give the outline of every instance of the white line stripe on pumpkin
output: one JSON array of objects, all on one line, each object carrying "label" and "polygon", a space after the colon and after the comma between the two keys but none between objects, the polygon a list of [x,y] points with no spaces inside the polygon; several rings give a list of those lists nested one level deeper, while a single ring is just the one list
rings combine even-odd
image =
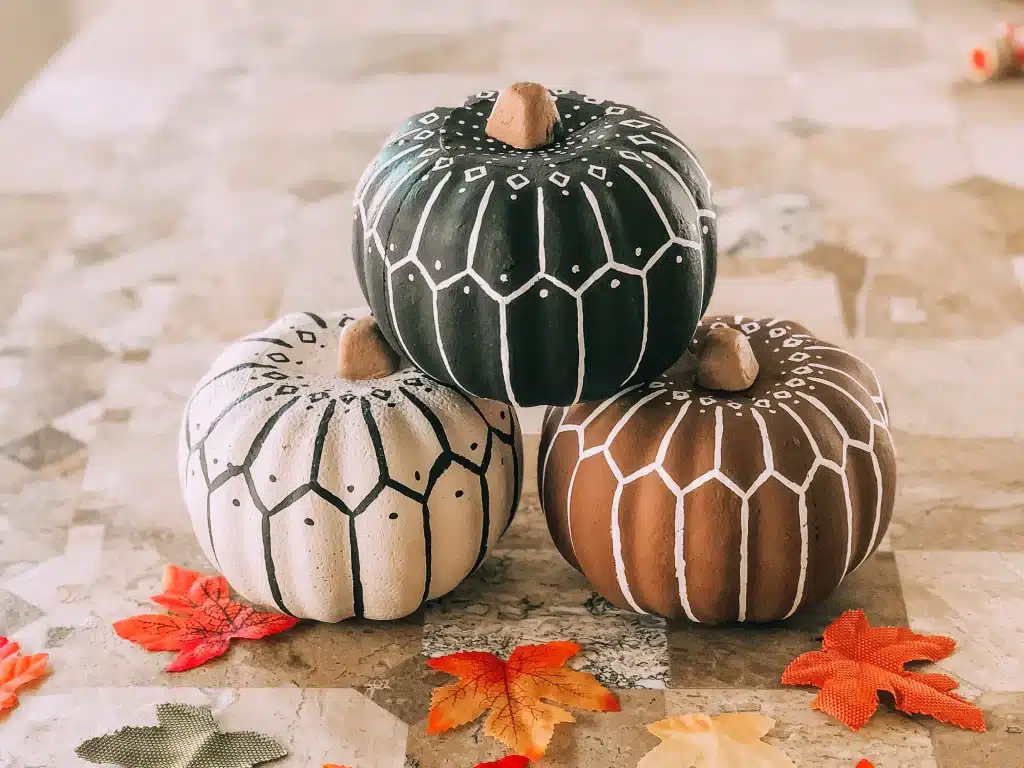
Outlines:
[{"label": "white line stripe on pumpkin", "polygon": [[874,434],[873,426],[876,422],[867,409],[850,391],[830,380],[815,376],[807,376],[808,381],[812,381],[830,387],[852,403],[865,415],[872,427],[868,443],[856,440],[851,436],[848,437],[848,442],[852,445],[869,450],[873,450]]},{"label": "white line stripe on pumpkin", "polygon": [[586,347],[584,333],[584,317],[582,296],[576,296],[576,317],[578,336],[577,385],[573,403],[580,402],[585,379],[586,361]]},{"label": "white line stripe on pumpkin", "polygon": [[689,603],[686,577],[685,542],[684,499],[682,495],[677,495],[676,500],[674,526],[674,560],[680,601],[683,611],[690,620],[699,623],[699,619],[695,616]]},{"label": "white line stripe on pumpkin", "polygon": [[631,607],[638,613],[647,614],[637,603],[632,595],[625,569],[625,565],[622,553],[622,546],[619,516],[619,506],[624,485],[618,483],[613,496],[611,514],[611,531],[613,555],[618,585],[624,597]]},{"label": "white line stripe on pumpkin", "polygon": [[364,227],[368,214],[363,205],[364,202],[363,193],[376,179],[384,170],[404,156],[422,147],[422,144],[413,145],[390,158],[385,162],[375,168],[372,175],[366,181],[358,197],[358,201],[360,208],[360,212],[363,217],[363,221]]},{"label": "white line stripe on pumpkin", "polygon": [[696,199],[691,191],[677,171],[658,155],[649,151],[644,151],[641,153],[666,170],[678,184],[685,194],[693,206],[694,210],[699,218],[701,209]]},{"label": "white line stripe on pumpkin", "polygon": [[635,181],[635,182],[645,193],[663,224],[670,239],[676,235],[676,234],[657,199],[643,180],[631,169],[627,165],[620,164],[617,166]]},{"label": "white line stripe on pumpkin", "polygon": [[470,236],[468,244],[467,265],[467,270],[473,270],[475,255],[478,245],[480,232],[483,218],[496,182],[493,179],[488,185],[482,197]]},{"label": "white line stripe on pumpkin", "polygon": [[424,160],[412,168],[397,181],[392,185],[385,183],[375,192],[374,196],[371,200],[367,214],[369,218],[374,219],[374,227],[378,223],[381,213],[397,190],[401,187],[408,178],[425,166],[429,164],[429,160]]},{"label": "white line stripe on pumpkin", "polygon": [[429,214],[444,185],[448,182],[452,175],[451,170],[445,174],[432,191],[425,206],[415,231],[408,255],[398,263],[390,267],[387,276],[388,298],[392,321],[392,327],[405,355],[413,365],[422,370],[422,368],[414,358],[402,335],[397,316],[394,298],[393,275],[399,266],[409,260],[414,261],[420,268],[422,273],[422,266],[416,258],[423,231]]},{"label": "white line stripe on pumpkin", "polygon": [[509,402],[514,407],[520,407],[515,395],[511,381],[510,354],[507,331],[507,304],[503,302],[499,304],[499,327],[500,353],[504,383]]},{"label": "white line stripe on pumpkin", "polygon": [[821,401],[806,393],[802,393],[803,398],[824,414],[832,422],[843,442],[843,449],[842,462],[839,469],[839,473],[842,484],[847,517],[847,543],[844,567],[844,576],[849,573],[853,547],[853,513],[852,500],[846,471],[847,455],[847,447],[856,443],[851,440],[844,427],[834,414]]},{"label": "white line stripe on pumpkin", "polygon": [[692,151],[672,135],[659,132],[652,131],[652,135],[663,139],[673,144],[683,151],[688,156],[703,179],[707,187],[709,196],[711,196],[711,186],[709,177],[700,163]]},{"label": "white line stripe on pumpkin", "polygon": [[[561,431],[568,408],[562,408],[562,412],[558,420],[555,430],[551,433],[551,437],[542,463],[540,476],[538,479],[538,489],[542,506],[543,506],[545,481],[546,481],[548,462],[552,453],[556,438]],[[547,413],[542,427],[542,431],[547,425]]]},{"label": "white line stripe on pumpkin", "polygon": [[397,191],[404,184],[407,179],[427,165],[429,161],[425,161],[413,167],[407,174],[400,179],[388,193],[374,215],[372,208],[369,214],[374,220],[371,229],[367,231],[366,235],[371,235],[378,249],[378,254],[383,261],[387,262],[386,251],[385,245],[379,236],[378,229],[383,213],[391,199]]},{"label": "white line stripe on pumpkin", "polygon": [[594,213],[597,226],[601,236],[604,247],[607,260],[610,263],[614,261],[614,254],[599,206],[598,200],[592,191],[585,182],[581,182],[581,187]]},{"label": "white line stripe on pumpkin", "polygon": [[717,219],[717,214],[714,210],[706,209],[698,209],[698,213],[700,217],[708,218]]},{"label": "white line stripe on pumpkin", "polygon": [[[643,307],[643,323],[642,336],[640,348],[634,367],[621,383],[620,386],[624,386],[627,382],[635,376],[641,366],[646,350],[649,332],[649,289],[646,275],[643,275],[642,279]],[[701,288],[701,295],[703,295],[703,285]]]},{"label": "white line stripe on pumpkin", "polygon": [[537,188],[538,251],[539,273],[542,274],[546,273],[545,221],[544,196],[543,187],[539,186]]},{"label": "white line stripe on pumpkin", "polygon": [[799,608],[804,595],[809,559],[809,540],[808,517],[806,498],[806,493],[801,493],[798,497],[798,515],[799,519],[801,548],[800,555],[800,567],[794,600],[784,619],[790,618]]},{"label": "white line stripe on pumpkin", "polygon": [[840,347],[824,346],[807,346],[805,350],[826,351],[832,351],[844,354],[860,363],[871,375],[875,383],[878,392],[877,396],[872,395],[872,400],[879,404],[886,422],[886,426],[888,426],[888,415],[885,411],[884,402],[884,392],[880,380],[872,367],[856,354],[849,350]]},{"label": "white line stripe on pumpkin", "polygon": [[743,622],[746,618],[749,584],[750,543],[749,538],[750,517],[749,500],[764,483],[773,476],[774,462],[767,425],[764,418],[758,410],[752,408],[751,413],[757,424],[762,445],[762,456],[765,467],[760,474],[744,494],[741,507],[741,544],[740,573],[739,620]]}]

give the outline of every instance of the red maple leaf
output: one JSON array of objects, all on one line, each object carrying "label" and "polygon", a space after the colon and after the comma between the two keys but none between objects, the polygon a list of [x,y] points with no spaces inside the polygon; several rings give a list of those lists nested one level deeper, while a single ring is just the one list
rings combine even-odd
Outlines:
[{"label": "red maple leaf", "polygon": [[887,691],[894,696],[896,708],[904,713],[929,715],[941,721],[976,731],[986,731],[982,711],[951,691],[959,684],[947,675],[906,671],[903,666],[910,661],[938,661],[949,656],[955,648],[956,642],[949,637],[920,635],[905,627],[871,627],[862,610],[852,610],[844,613],[824,631],[822,650],[805,653],[792,662],[783,673],[782,682],[788,685],[813,685],[822,689],[811,706],[840,720],[856,731],[863,726],[878,709],[878,691]]},{"label": "red maple leaf", "polygon": [[866,759],[861,759],[854,768],[875,768],[872,762]]},{"label": "red maple leaf", "polygon": [[479,763],[475,768],[527,768],[530,762],[528,757],[521,755],[510,755],[495,761],[483,763]]},{"label": "red maple leaf", "polygon": [[0,635],[0,713],[13,707],[18,702],[17,689],[43,676],[47,669],[48,654],[43,653],[26,656],[19,655],[19,645]]},{"label": "red maple leaf", "polygon": [[288,630],[300,621],[294,617],[258,611],[251,607],[232,601],[226,580],[221,577],[208,577],[170,565],[165,568],[163,593],[152,598],[154,602],[171,610],[174,614],[147,614],[137,615],[114,623],[113,628],[119,637],[136,643],[151,651],[178,651],[178,655],[165,670],[169,672],[183,671],[197,667],[225,653],[232,639],[257,639]]}]

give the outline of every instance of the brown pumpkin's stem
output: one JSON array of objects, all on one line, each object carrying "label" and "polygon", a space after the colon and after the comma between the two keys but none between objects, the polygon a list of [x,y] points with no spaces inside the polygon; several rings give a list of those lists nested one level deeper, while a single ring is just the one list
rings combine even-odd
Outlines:
[{"label": "brown pumpkin's stem", "polygon": [[553,142],[555,126],[558,120],[557,104],[549,91],[540,84],[529,82],[520,82],[507,87],[498,96],[486,125],[486,134],[492,138],[522,150],[533,150]]},{"label": "brown pumpkin's stem", "polygon": [[754,382],[759,371],[759,365],[746,335],[733,328],[716,328],[709,331],[697,349],[698,364],[696,380],[698,385],[710,390],[741,391],[748,389]]},{"label": "brown pumpkin's stem", "polygon": [[341,378],[351,380],[369,380],[382,378],[393,374],[400,369],[400,357],[383,336],[374,317],[363,317],[351,323],[343,330],[339,345],[338,372]]}]

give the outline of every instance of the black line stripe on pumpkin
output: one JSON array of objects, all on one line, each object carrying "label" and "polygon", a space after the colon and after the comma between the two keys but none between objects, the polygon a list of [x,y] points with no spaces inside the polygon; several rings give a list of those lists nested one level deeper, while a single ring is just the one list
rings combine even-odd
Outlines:
[{"label": "black line stripe on pumpkin", "polygon": [[336,407],[336,400],[331,399],[329,402],[322,416],[320,424],[315,438],[313,455],[311,465],[310,483],[315,485],[318,481],[320,468],[325,443],[331,420],[334,414]]},{"label": "black line stripe on pumpkin", "polygon": [[486,556],[490,530],[489,484],[487,478],[487,471],[491,458],[493,443],[493,430],[489,431],[484,453],[481,463],[481,471],[480,475],[481,489],[482,520],[481,541],[476,561],[471,570],[471,574],[477,570]]},{"label": "black line stripe on pumpkin", "polygon": [[278,608],[287,615],[293,615],[285,605],[276,574],[276,567],[273,560],[271,526],[271,514],[259,495],[248,467],[244,467],[242,473],[246,483],[251,499],[261,514],[261,529],[263,548],[265,571],[272,596]]},{"label": "black line stripe on pumpkin", "polygon": [[291,349],[292,345],[280,339],[267,337],[247,337],[239,340],[239,343],[244,342],[261,342],[284,347]]},{"label": "black line stripe on pumpkin", "polygon": [[443,451],[454,454],[440,419],[418,398],[407,388],[403,386],[399,386],[399,390],[404,394],[423,415],[430,425],[436,436]]},{"label": "black line stripe on pumpkin", "polygon": [[[514,521],[519,505],[523,481],[521,474],[518,446],[515,443],[515,437],[513,432],[512,454],[513,470],[513,494],[508,518],[502,532],[502,536],[506,533]],[[515,413],[510,411],[513,420],[516,420]]]},{"label": "black line stripe on pumpkin", "polygon": [[[272,369],[276,369],[277,365],[272,365],[253,362],[246,362],[232,367],[214,376],[197,387],[187,402],[185,410],[189,412],[198,395],[214,382],[222,378],[238,371],[253,368]],[[188,423],[186,420],[186,434],[188,434]]]},{"label": "black line stripe on pumpkin", "polygon": [[273,428],[286,411],[292,407],[301,397],[297,396],[287,402],[268,419],[255,437],[245,458],[239,466],[229,465],[227,469],[215,478],[209,485],[209,494],[215,491],[230,479],[247,470],[248,466],[256,459],[263,445]]},{"label": "black line stripe on pumpkin", "polygon": [[363,588],[360,569],[358,541],[355,522],[355,516],[349,516],[349,526],[350,558],[352,580],[353,600],[353,610],[356,618],[364,618],[364,605]]},{"label": "black line stripe on pumpkin", "polygon": [[310,312],[302,312],[309,317],[321,328],[325,329],[327,328],[327,324],[325,320],[317,314]]},{"label": "black line stripe on pumpkin", "polygon": [[425,496],[396,480],[389,478],[387,483],[387,487],[410,499],[421,503],[425,501]]},{"label": "black line stripe on pumpkin", "polygon": [[430,533],[430,525],[428,500],[436,484],[441,476],[453,462],[450,454],[442,453],[435,461],[429,472],[424,494],[423,512],[424,522],[425,559],[426,570],[425,583],[422,603],[428,599],[432,572],[432,547]]},{"label": "black line stripe on pumpkin", "polygon": [[[204,445],[206,441],[211,435],[213,430],[226,415],[236,406],[268,388],[275,386],[275,382],[270,382],[243,394],[230,403],[210,422],[205,433],[194,447],[188,444],[189,437],[186,431],[186,445],[191,453],[194,449],[200,445]],[[188,420],[186,420],[186,429],[188,425]]]},{"label": "black line stripe on pumpkin", "polygon": [[220,570],[219,559],[216,552],[216,547],[212,530],[212,513],[210,485],[208,469],[206,465],[205,444],[199,445],[199,462],[206,490],[206,521],[210,546],[214,562],[218,570]]}]

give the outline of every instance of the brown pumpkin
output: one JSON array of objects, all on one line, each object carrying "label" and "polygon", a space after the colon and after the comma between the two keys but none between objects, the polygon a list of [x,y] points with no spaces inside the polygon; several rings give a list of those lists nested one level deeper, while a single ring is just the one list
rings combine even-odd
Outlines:
[{"label": "brown pumpkin", "polygon": [[813,337],[806,328],[786,320],[712,316],[702,322],[688,351],[660,379],[601,401],[547,409],[541,441],[538,476],[549,529],[561,554],[591,581],[601,594],[620,608],[704,622],[777,621],[824,599],[877,548],[890,521],[895,495],[896,468],[885,400],[876,375],[857,355]]}]

